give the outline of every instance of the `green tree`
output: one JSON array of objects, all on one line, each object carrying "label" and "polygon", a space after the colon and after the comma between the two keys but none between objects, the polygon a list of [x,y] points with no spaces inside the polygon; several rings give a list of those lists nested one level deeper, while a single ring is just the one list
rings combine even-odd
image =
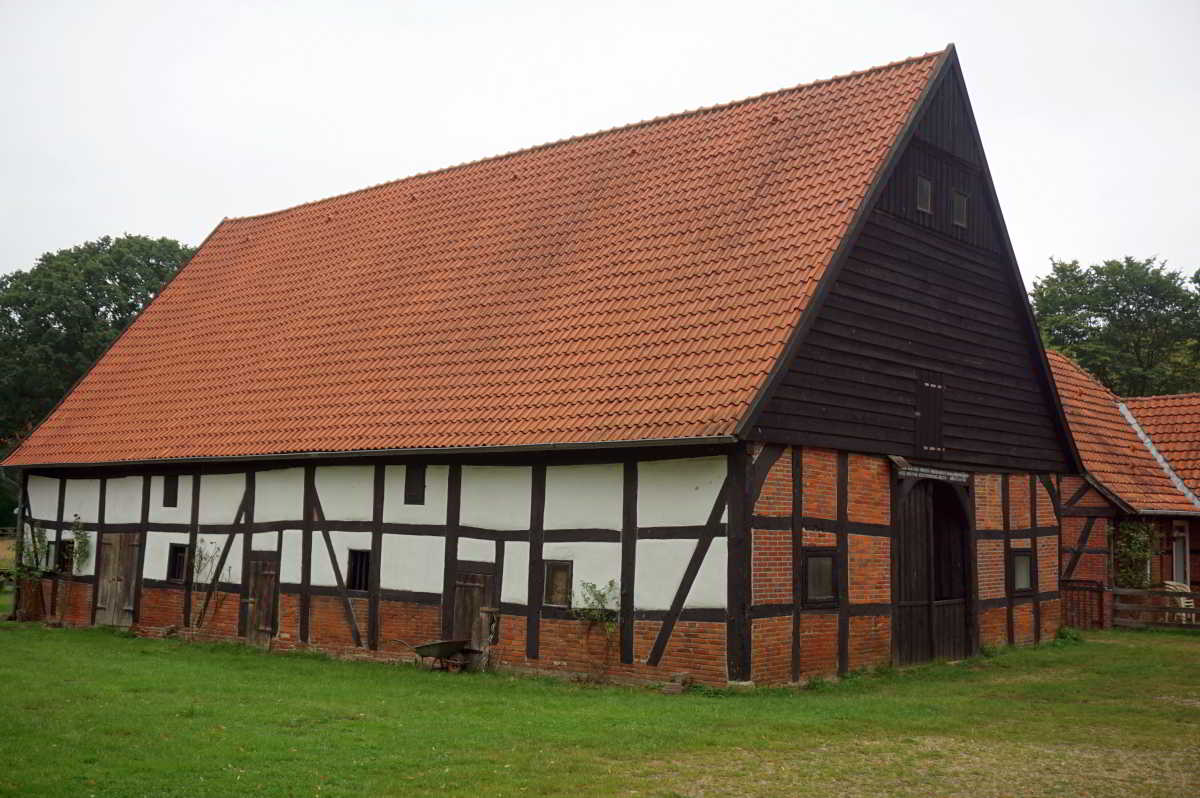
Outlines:
[{"label": "green tree", "polygon": [[[42,419],[195,251],[171,239],[127,235],[117,238],[106,237],[63,250],[43,254],[32,268],[0,276],[0,455],[12,447]],[[11,480],[0,478],[0,494],[14,495]],[[0,526],[11,519],[0,512]],[[8,505],[0,496],[0,510]]]},{"label": "green tree", "polygon": [[1052,261],[1052,273],[1034,283],[1031,301],[1046,346],[1067,353],[1119,396],[1152,395],[1200,390],[1200,370],[1196,369],[1200,324],[1200,270],[1189,279],[1156,258],[1141,260],[1129,257],[1083,267],[1076,261]]}]

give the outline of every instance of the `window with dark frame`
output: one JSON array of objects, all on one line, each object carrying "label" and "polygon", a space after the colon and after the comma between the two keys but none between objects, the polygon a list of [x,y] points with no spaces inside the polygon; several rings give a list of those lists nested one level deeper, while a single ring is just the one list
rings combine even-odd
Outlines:
[{"label": "window with dark frame", "polygon": [[369,587],[371,552],[367,550],[349,550],[346,584],[347,590],[367,591]]},{"label": "window with dark frame", "polygon": [[916,206],[918,211],[932,215],[932,181],[926,177],[917,176],[917,191]]},{"label": "window with dark frame", "polygon": [[571,561],[555,560],[546,560],[543,603],[547,605],[570,607],[572,596],[572,577],[573,565]]},{"label": "window with dark frame", "polygon": [[836,549],[831,547],[802,549],[803,578],[801,582],[802,592],[801,601],[803,607],[825,607],[836,606],[838,600],[837,593],[837,584]]},{"label": "window with dark frame", "polygon": [[162,507],[178,507],[178,493],[179,479],[178,475],[167,475],[163,477],[162,502]]},{"label": "window with dark frame", "polygon": [[55,561],[55,570],[60,573],[69,573],[73,571],[74,548],[74,540],[59,540],[57,546],[57,555]]},{"label": "window with dark frame", "polygon": [[1010,554],[1010,566],[1009,570],[1011,583],[1011,593],[1032,593],[1035,575],[1033,553],[1032,549],[1011,549]]},{"label": "window with dark frame", "polygon": [[956,190],[952,194],[952,221],[955,226],[966,228],[968,225],[968,195],[960,191]]},{"label": "window with dark frame", "polygon": [[188,545],[179,543],[171,543],[169,547],[167,565],[167,581],[181,582],[185,581]]},{"label": "window with dark frame", "polygon": [[405,505],[425,505],[426,467],[423,463],[405,466],[404,501]]}]

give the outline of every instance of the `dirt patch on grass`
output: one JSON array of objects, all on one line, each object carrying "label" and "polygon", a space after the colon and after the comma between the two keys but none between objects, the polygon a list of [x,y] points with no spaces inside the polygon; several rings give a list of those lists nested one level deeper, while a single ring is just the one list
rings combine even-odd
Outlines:
[{"label": "dirt patch on grass", "polygon": [[787,750],[751,751],[740,749],[707,752],[639,766],[636,786],[629,794],[690,797],[727,796],[834,795],[850,798],[873,796],[962,796],[966,798],[999,798],[1007,796],[1079,796],[1127,798],[1131,795],[1152,797],[1196,794],[1200,781],[1200,746],[1193,745],[1174,751],[1147,752],[1097,747],[1031,745],[1023,743],[932,737],[907,737],[884,740],[863,740]]}]

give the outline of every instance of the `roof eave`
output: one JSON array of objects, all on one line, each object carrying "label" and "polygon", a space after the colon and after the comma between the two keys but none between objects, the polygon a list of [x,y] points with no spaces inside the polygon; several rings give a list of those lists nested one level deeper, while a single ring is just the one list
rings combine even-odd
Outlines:
[{"label": "roof eave", "polygon": [[323,459],[478,455],[536,453],[660,447],[721,446],[736,444],[739,439],[731,435],[657,439],[637,439],[583,442],[546,443],[497,446],[451,447],[431,447],[334,451],[295,452],[129,460],[76,462],[55,462],[3,464],[0,468],[15,469],[58,469],[168,465],[176,466],[192,464],[273,461],[295,461],[300,462]]}]

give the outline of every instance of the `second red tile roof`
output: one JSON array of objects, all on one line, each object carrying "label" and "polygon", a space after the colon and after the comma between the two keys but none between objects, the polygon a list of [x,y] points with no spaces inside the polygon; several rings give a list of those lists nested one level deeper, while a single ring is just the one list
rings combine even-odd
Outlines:
[{"label": "second red tile roof", "polygon": [[1158,450],[1167,460],[1174,471],[1193,492],[1200,492],[1200,393],[1127,398],[1123,400],[1133,413]]}]

